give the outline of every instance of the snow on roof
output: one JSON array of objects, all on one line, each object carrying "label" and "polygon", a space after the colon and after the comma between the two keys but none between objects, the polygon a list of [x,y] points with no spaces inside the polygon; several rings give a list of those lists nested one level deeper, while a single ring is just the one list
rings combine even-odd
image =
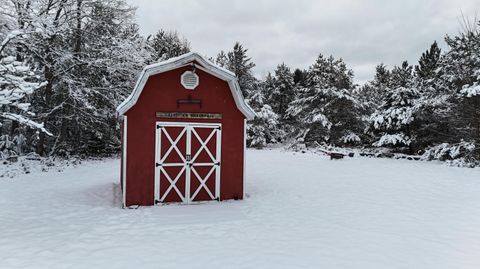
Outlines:
[{"label": "snow on roof", "polygon": [[227,82],[229,86],[237,107],[245,116],[248,119],[253,119],[256,113],[246,104],[241,91],[235,74],[207,60],[202,56],[194,52],[190,52],[177,57],[171,58],[162,62],[149,65],[144,68],[141,73],[133,91],[117,108],[118,115],[124,115],[129,109],[135,105],[147,81],[150,76],[165,72],[184,66],[193,61],[195,61],[201,65],[200,69]]}]

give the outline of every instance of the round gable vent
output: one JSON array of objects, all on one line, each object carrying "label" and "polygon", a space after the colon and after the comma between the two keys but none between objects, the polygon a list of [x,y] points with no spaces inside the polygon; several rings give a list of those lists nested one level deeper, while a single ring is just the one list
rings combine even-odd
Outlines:
[{"label": "round gable vent", "polygon": [[181,76],[181,82],[182,86],[186,89],[192,90],[196,88],[199,84],[199,78],[197,74],[191,71],[185,71]]}]

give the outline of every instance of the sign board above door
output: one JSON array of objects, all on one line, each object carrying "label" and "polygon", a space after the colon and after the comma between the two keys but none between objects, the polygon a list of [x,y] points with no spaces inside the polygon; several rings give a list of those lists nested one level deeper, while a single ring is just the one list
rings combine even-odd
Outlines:
[{"label": "sign board above door", "polygon": [[197,119],[222,119],[222,114],[212,113],[199,113],[179,112],[156,112],[156,117],[159,118],[176,118]]}]

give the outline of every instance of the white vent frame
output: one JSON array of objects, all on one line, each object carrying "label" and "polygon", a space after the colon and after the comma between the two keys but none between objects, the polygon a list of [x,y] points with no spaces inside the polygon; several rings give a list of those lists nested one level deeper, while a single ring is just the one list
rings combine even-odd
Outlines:
[{"label": "white vent frame", "polygon": [[[180,80],[181,83],[184,88],[190,90],[194,90],[199,84],[199,77],[195,72],[191,71],[186,71],[181,75]],[[184,78],[188,75],[193,75],[196,79],[195,84],[191,85],[192,84],[187,84],[184,80]]]}]

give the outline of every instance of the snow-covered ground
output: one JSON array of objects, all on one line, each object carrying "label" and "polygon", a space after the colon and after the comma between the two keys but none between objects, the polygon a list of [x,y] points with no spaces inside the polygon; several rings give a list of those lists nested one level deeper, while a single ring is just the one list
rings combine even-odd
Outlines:
[{"label": "snow-covered ground", "polygon": [[384,159],[353,158],[331,161],[325,156],[287,152],[279,150],[249,150],[248,155],[248,198],[244,201],[217,202],[187,206],[172,205],[140,208],[136,210],[121,209],[118,185],[119,160],[87,162],[77,167],[68,167],[62,172],[51,171],[45,174],[39,171],[10,178],[0,178],[0,268],[228,268],[422,268],[480,268],[480,169],[456,168],[437,163]]}]

